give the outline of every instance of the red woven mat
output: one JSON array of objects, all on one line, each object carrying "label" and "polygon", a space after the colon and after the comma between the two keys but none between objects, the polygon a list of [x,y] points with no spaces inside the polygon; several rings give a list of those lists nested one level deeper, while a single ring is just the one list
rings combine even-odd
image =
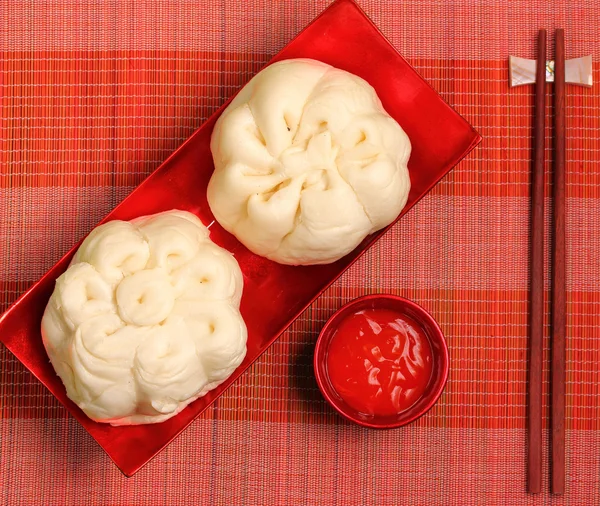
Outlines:
[{"label": "red woven mat", "polygon": [[[535,33],[539,27],[567,29],[567,56],[599,55],[600,1],[501,1],[365,0],[360,5],[408,60],[483,136],[485,141],[299,319],[287,333],[203,416],[133,479],[126,479],[48,392],[4,348],[0,349],[0,505],[132,504],[419,505],[599,504],[600,498],[600,168],[600,89],[568,88],[567,219],[568,277],[567,494],[562,498],[526,495],[525,435],[528,257],[529,177],[532,137],[532,88],[508,89],[507,55],[533,57]],[[328,2],[151,0],[133,1],[0,0],[0,311],[5,308],[179,145],[228,97],[319,12]],[[448,337],[453,367],[447,389],[434,410],[414,424],[401,430],[382,432],[360,429],[342,420],[322,401],[311,372],[312,349],[319,329],[333,311],[351,298],[370,292],[391,292],[414,298],[434,314]]]}]

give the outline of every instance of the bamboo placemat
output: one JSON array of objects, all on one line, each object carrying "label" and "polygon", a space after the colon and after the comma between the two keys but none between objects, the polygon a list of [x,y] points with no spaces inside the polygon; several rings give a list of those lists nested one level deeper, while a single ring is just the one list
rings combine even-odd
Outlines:
[{"label": "bamboo placemat", "polygon": [[[193,504],[356,505],[599,504],[600,490],[600,89],[569,88],[567,112],[567,209],[568,303],[567,494],[562,498],[526,495],[526,360],[527,352],[529,179],[532,139],[533,88],[508,89],[507,55],[533,58],[537,28],[566,28],[568,58],[591,54],[599,61],[600,1],[515,1],[363,0],[360,5],[413,66],[483,135],[485,141],[322,297],[293,326],[218,402],[134,478],[127,480],[61,406],[7,350],[0,348],[0,504],[49,505]],[[4,309],[154,169],[226,99],[329,3],[304,1],[88,0],[0,0],[0,311]],[[449,338],[452,370],[447,389],[434,410],[407,429],[383,432],[364,430],[343,421],[322,401],[311,372],[312,349],[319,329],[334,310],[353,297],[372,292],[392,292],[412,298],[432,312]],[[553,155],[548,145],[548,170]]]}]

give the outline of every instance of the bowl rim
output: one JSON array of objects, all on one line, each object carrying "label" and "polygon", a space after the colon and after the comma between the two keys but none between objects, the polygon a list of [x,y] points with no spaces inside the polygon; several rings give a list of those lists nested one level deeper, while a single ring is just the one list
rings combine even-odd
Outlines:
[{"label": "bowl rim", "polygon": [[[313,359],[314,374],[321,393],[330,406],[346,419],[364,427],[376,429],[390,429],[402,427],[412,423],[427,413],[438,401],[446,387],[449,374],[449,351],[445,336],[438,323],[428,311],[414,301],[398,295],[381,293],[364,295],[351,300],[339,308],[331,315],[322,328],[316,342]],[[440,379],[426,391],[427,402],[409,416],[401,421],[388,423],[376,423],[358,418],[353,416],[340,407],[337,398],[338,394],[334,392],[329,380],[324,363],[326,359],[326,351],[331,341],[335,328],[343,319],[344,314],[352,307],[370,301],[385,300],[403,304],[417,314],[418,319],[412,318],[422,327],[422,320],[426,320],[433,332],[427,333],[428,338],[436,341],[438,350],[434,352],[434,360],[441,363],[441,370]]]}]

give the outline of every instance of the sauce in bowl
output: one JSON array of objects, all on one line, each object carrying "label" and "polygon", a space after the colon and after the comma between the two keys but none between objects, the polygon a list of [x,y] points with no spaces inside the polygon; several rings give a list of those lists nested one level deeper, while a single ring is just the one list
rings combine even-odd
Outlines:
[{"label": "sauce in bowl", "polygon": [[348,315],[341,321],[330,342],[327,354],[326,364],[328,376],[334,390],[350,407],[367,416],[392,416],[403,412],[414,406],[426,392],[432,375],[433,361],[433,352],[429,340],[422,327],[408,316],[389,309],[362,309]]}]

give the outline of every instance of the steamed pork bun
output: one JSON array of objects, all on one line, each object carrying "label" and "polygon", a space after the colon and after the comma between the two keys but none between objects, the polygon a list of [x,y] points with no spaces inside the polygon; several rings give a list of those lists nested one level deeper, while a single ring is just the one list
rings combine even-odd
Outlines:
[{"label": "steamed pork bun", "polygon": [[243,281],[240,269],[232,255],[210,241],[208,231],[196,216],[186,212],[171,211],[126,222],[112,221],[97,227],[83,242],[67,271],[58,280],[42,320],[43,341],[53,366],[65,385],[69,397],[93,420],[119,425],[155,423],[172,417],[194,400],[204,395],[229,377],[245,357],[247,332],[239,310]]},{"label": "steamed pork bun", "polygon": [[212,211],[219,223],[253,252],[280,263],[298,265],[331,263],[349,253],[368,235],[394,222],[406,203],[410,187],[407,163],[411,149],[410,141],[398,123],[386,113],[374,89],[359,77],[314,60],[298,59],[275,63],[256,75],[240,92],[216,122],[211,142],[215,171],[208,186],[208,200]]}]

